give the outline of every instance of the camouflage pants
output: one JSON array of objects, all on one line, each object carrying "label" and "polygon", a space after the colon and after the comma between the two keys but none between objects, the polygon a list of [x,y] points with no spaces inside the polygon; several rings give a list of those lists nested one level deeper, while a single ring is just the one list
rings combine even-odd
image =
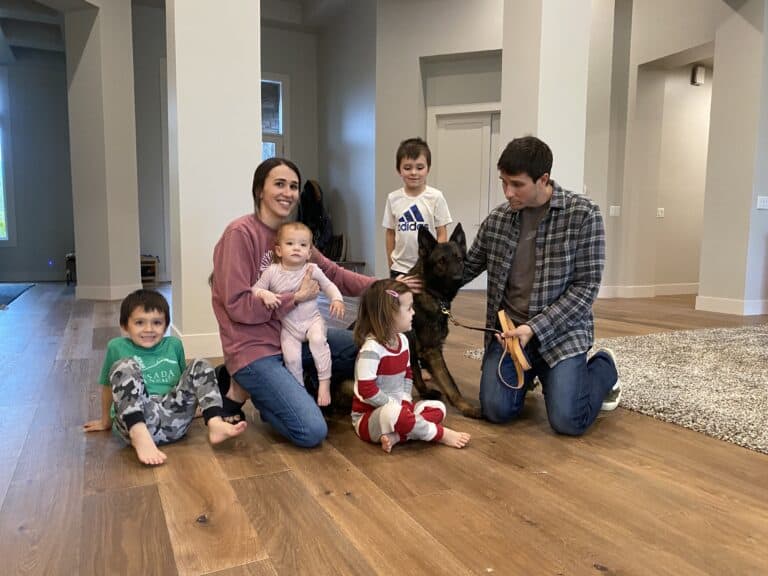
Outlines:
[{"label": "camouflage pants", "polygon": [[213,367],[205,360],[197,359],[189,364],[176,385],[164,396],[151,396],[147,394],[139,365],[131,357],[115,362],[110,371],[110,380],[115,408],[115,427],[124,439],[129,440],[128,427],[125,422],[125,418],[132,414],[143,414],[143,419],[156,444],[161,444],[177,441],[185,435],[193,420],[198,403],[203,411],[212,408],[221,408],[222,402]]}]

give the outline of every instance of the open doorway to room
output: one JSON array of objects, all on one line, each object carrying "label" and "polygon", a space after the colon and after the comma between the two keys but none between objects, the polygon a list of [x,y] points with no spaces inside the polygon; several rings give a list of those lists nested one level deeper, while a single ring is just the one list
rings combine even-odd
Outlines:
[{"label": "open doorway to room", "polygon": [[[468,248],[472,244],[480,224],[494,207],[504,201],[497,174],[496,165],[500,150],[501,51],[490,51],[422,58],[421,65],[427,114],[427,138],[432,154],[432,166],[429,178],[430,184],[443,192],[452,215],[453,227],[460,222],[466,234]],[[485,290],[487,281],[484,273],[464,288]]]},{"label": "open doorway to room", "polygon": [[644,183],[636,182],[635,193],[647,195],[641,205],[655,208],[644,221],[647,250],[654,255],[654,295],[697,294],[698,290],[704,202],[708,151],[713,68],[712,46],[708,45],[641,66],[638,73],[637,93],[638,113],[643,119],[642,135],[636,153],[643,157]]}]

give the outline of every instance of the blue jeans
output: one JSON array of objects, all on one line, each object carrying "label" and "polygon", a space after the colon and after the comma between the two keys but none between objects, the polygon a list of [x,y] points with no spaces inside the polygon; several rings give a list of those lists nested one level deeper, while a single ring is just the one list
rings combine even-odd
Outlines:
[{"label": "blue jeans", "polygon": [[[327,435],[327,424],[315,400],[284,366],[281,353],[256,360],[233,375],[238,384],[248,392],[255,407],[259,410],[261,418],[272,426],[280,434],[301,448],[318,446]],[[327,339],[331,350],[332,362],[332,384],[353,377],[357,350],[351,332],[347,330],[327,329]],[[306,376],[316,379],[316,372],[308,346],[305,342],[303,348],[303,366]]]},{"label": "blue jeans", "polygon": [[[534,339],[525,349],[533,368],[525,373],[526,384],[530,383],[537,375],[541,381],[549,423],[553,430],[563,435],[581,436],[594,421],[600,411],[603,400],[618,379],[616,367],[608,354],[599,351],[587,361],[586,353],[565,359],[550,368],[539,353],[537,343]],[[499,380],[497,373],[499,361],[503,351],[502,346],[494,339],[486,349],[483,361],[480,390],[480,399],[483,416],[488,420],[495,423],[509,422],[518,416],[523,407],[527,390],[525,386],[518,390],[512,390]],[[505,356],[501,366],[501,373],[505,381],[514,387],[518,381],[513,362],[509,356]]]}]

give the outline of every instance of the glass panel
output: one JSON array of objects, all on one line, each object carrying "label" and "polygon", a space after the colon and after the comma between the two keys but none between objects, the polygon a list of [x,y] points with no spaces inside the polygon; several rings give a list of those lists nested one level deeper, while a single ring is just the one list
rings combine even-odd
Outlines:
[{"label": "glass panel", "polygon": [[262,161],[276,156],[276,144],[273,142],[262,142]]},{"label": "glass panel", "polygon": [[6,214],[6,204],[4,190],[4,180],[2,150],[2,133],[0,133],[0,240],[8,240],[8,234]]},{"label": "glass panel", "polygon": [[262,81],[261,86],[262,110],[262,131],[266,133],[277,134],[282,134],[281,109],[281,84],[278,82]]}]

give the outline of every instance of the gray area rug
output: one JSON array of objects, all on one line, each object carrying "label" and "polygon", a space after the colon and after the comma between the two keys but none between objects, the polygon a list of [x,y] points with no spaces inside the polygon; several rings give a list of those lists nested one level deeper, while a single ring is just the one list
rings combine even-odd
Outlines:
[{"label": "gray area rug", "polygon": [[6,308],[10,303],[23,293],[34,285],[33,283],[0,283],[0,309]]},{"label": "gray area rug", "polygon": [[[768,324],[750,327],[710,329],[626,337],[598,339],[594,346],[611,348],[616,354],[623,390],[621,406],[672,423],[757,451],[768,454]],[[483,350],[468,350],[464,356],[480,360]]]}]

